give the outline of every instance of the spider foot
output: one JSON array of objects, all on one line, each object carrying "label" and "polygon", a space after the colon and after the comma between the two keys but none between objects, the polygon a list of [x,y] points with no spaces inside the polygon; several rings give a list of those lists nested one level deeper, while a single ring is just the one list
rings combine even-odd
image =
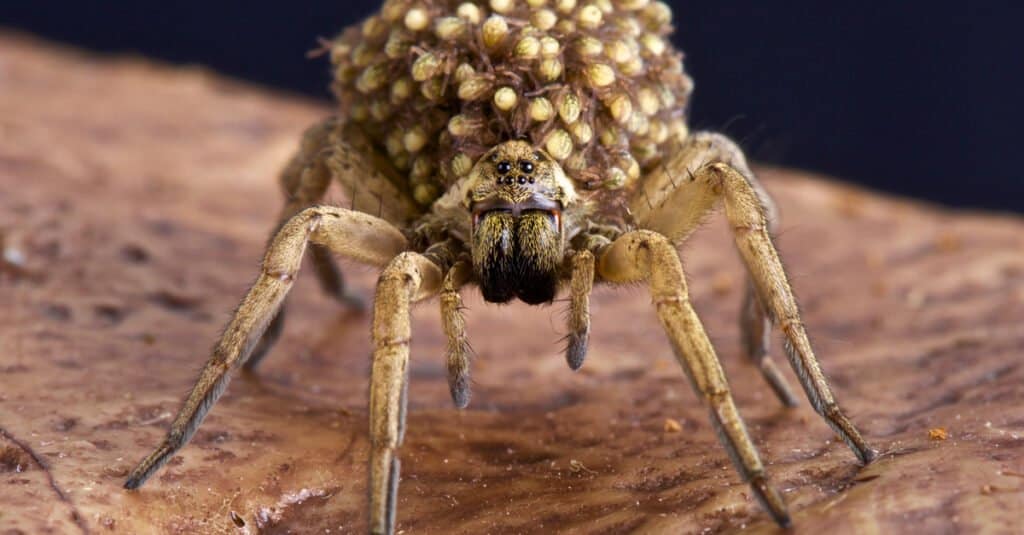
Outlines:
[{"label": "spider foot", "polygon": [[778,525],[784,528],[788,528],[792,526],[791,519],[784,501],[778,490],[772,485],[768,481],[763,475],[757,475],[750,480],[750,485],[758,500],[762,505],[771,515]]},{"label": "spider foot", "polygon": [[589,336],[589,332],[573,332],[567,336],[566,360],[571,370],[575,371],[581,368],[586,356],[588,346]]}]

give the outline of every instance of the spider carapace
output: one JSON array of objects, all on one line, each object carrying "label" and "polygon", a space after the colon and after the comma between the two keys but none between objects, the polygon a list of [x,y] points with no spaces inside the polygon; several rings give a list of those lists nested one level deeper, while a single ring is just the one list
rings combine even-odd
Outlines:
[{"label": "spider carapace", "polygon": [[[308,245],[321,287],[347,304],[358,302],[346,293],[332,254],[382,268],[373,303],[370,419],[369,523],[372,533],[394,532],[409,353],[411,303],[438,296],[446,335],[449,387],[458,408],[468,405],[470,353],[464,329],[460,289],[476,285],[488,302],[550,303],[560,289],[569,296],[567,365],[576,370],[583,364],[589,336],[589,295],[593,284],[645,283],[678,362],[710,409],[712,422],[735,466],[766,510],[782,526],[791,522],[783,498],[771,484],[731,396],[723,370],[690,301],[677,248],[716,205],[722,204],[749,276],[741,321],[745,351],[783,403],[793,407],[798,399],[768,353],[769,333],[776,322],[785,338],[785,353],[813,407],[865,464],[877,455],[839,408],[811,348],[794,297],[771,237],[778,215],[737,146],[721,134],[688,131],[684,116],[692,85],[682,66],[682,55],[668,43],[672,13],[664,3],[646,0],[497,0],[469,2],[446,0],[387,0],[379,12],[327,44],[335,74],[334,89],[341,106],[339,114],[310,128],[281,176],[287,201],[258,278],[234,314],[163,443],[131,472],[125,487],[137,488],[189,440],[237,367],[254,368],[276,340],[284,323],[284,302]],[[318,205],[331,181],[339,182],[349,198],[350,208]]]}]

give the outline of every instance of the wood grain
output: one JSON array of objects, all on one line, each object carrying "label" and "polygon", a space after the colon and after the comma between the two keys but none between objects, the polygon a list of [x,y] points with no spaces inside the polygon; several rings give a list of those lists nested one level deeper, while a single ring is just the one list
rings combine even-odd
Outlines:
[{"label": "wood grain", "polygon": [[[0,270],[0,533],[362,533],[366,526],[368,318],[347,314],[318,292],[312,277],[299,277],[285,334],[256,377],[237,377],[190,445],[138,493],[120,488],[130,466],[159,441],[223,324],[253,278],[281,202],[274,177],[304,128],[328,112],[323,106],[229,81],[197,68],[173,68],[130,58],[98,58],[12,34],[0,34],[0,234],[7,259]],[[794,511],[795,533],[1019,533],[1024,498],[1024,221],[1016,217],[954,211],[869,193],[800,172],[761,168],[760,173],[783,209],[781,244],[813,339],[841,403],[883,457],[864,469],[807,405],[785,411],[740,353],[737,324],[743,274],[720,216],[709,222],[683,250],[694,299],[724,362],[740,407],[774,478]],[[594,297],[591,351],[581,372],[568,371],[559,345],[567,302],[545,307],[484,305],[475,290],[466,294],[468,328],[474,350],[474,400],[465,412],[451,408],[437,302],[420,305],[415,313],[410,411],[399,503],[399,529],[407,533],[712,533],[776,531],[733,470],[673,358],[642,288],[604,289]],[[358,293],[371,296],[374,272],[349,266]],[[937,427],[947,430],[945,441],[929,437]]]}]

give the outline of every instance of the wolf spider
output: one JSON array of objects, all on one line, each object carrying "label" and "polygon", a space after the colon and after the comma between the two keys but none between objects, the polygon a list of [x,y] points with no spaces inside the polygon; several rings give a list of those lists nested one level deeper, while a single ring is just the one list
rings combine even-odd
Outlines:
[{"label": "wolf spider", "polygon": [[[591,223],[591,211],[555,159],[528,143],[515,140],[499,143],[477,161],[468,179],[450,189],[425,215],[409,220],[411,202],[380,174],[366,151],[353,145],[342,123],[331,119],[307,131],[300,151],[283,174],[288,201],[279,228],[270,242],[258,279],[241,302],[162,444],[133,470],[124,487],[136,489],[190,439],[239,366],[254,369],[280,333],[284,317],[282,305],[309,245],[320,284],[332,295],[351,303],[330,254],[382,268],[373,304],[372,339],[374,345],[369,413],[371,447],[369,489],[371,531],[392,533],[399,474],[397,451],[403,439],[408,375],[411,304],[439,295],[447,347],[448,380],[455,405],[462,408],[469,402],[469,355],[459,290],[470,283],[478,286],[487,302],[505,302],[517,297],[530,304],[550,302],[561,286],[569,293],[568,366],[575,370],[583,364],[590,328],[588,297],[595,282],[614,284],[645,283],[675,354],[693,386],[709,406],[713,425],[731,459],[758,499],[781,526],[791,522],[782,496],[771,484],[733,400],[719,360],[690,302],[677,248],[720,199],[749,276],[741,323],[745,350],[784,405],[797,405],[797,398],[767,352],[768,334],[774,321],[785,336],[785,351],[813,407],[865,464],[876,455],[839,407],[812,351],[790,286],[770,236],[776,217],[771,201],[748,167],[740,150],[728,139],[715,133],[694,133],[660,169],[645,176],[628,203],[637,229],[599,227]],[[333,177],[356,199],[353,210],[317,204]],[[358,199],[357,178],[361,188],[373,190],[382,204]],[[366,212],[380,210],[381,218]]]}]

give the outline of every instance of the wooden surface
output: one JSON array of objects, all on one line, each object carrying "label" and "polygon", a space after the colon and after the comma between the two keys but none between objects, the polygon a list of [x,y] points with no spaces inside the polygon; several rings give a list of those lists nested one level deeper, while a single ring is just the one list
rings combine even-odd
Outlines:
[{"label": "wooden surface", "polygon": [[[224,322],[252,279],[280,203],[275,176],[303,128],[327,112],[317,105],[230,82],[198,69],[174,69],[129,59],[100,59],[10,35],[0,35],[0,234],[7,259],[0,270],[0,533],[359,533],[365,531],[368,324],[321,296],[307,270],[293,293],[286,333],[256,378],[237,378],[190,444],[138,493],[119,487],[131,465],[157,444]],[[768,188],[780,201],[784,219],[779,240],[819,355],[844,407],[883,456],[863,470],[806,403],[796,410],[782,410],[755,370],[740,358],[737,324],[742,272],[721,218],[716,218],[683,249],[695,302],[722,357],[738,401],[771,472],[792,508],[796,533],[1019,533],[1024,500],[1024,221],[1015,217],[954,212],[866,193],[797,172],[762,169]],[[564,303],[538,308],[484,305],[475,291],[467,292],[469,333],[476,352],[474,398],[468,411],[455,411],[448,399],[437,305],[431,302],[416,309],[410,408],[399,503],[399,529],[407,533],[687,533],[776,531],[733,470],[670,352],[643,288],[600,289],[595,296],[592,348],[582,371],[571,373],[560,353]],[[361,296],[371,296],[374,272],[354,265],[348,270]]]}]

